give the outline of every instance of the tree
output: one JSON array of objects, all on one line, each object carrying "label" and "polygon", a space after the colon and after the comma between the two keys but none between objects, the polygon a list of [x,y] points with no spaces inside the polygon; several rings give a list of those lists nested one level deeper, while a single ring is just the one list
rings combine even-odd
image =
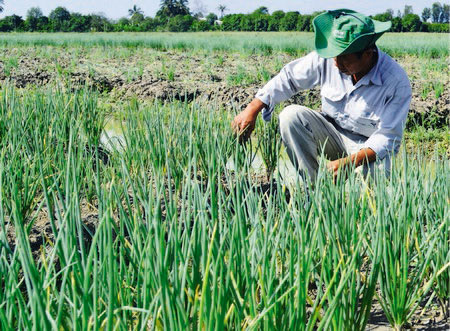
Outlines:
[{"label": "tree", "polygon": [[144,21],[144,15],[142,13],[136,12],[138,13],[134,13],[130,20],[133,26],[134,25],[138,25],[142,22]]},{"label": "tree", "polygon": [[43,16],[43,14],[42,10],[38,7],[31,7],[27,12],[27,18],[33,18],[38,19]]},{"label": "tree", "polygon": [[66,8],[62,7],[57,7],[50,13],[49,18],[51,20],[57,21],[61,22],[66,21],[70,19],[70,13]]},{"label": "tree", "polygon": [[404,10],[403,16],[410,15],[408,14],[413,14],[413,10],[412,6],[408,5],[405,5]]},{"label": "tree", "polygon": [[296,30],[297,23],[299,15],[299,12],[295,11],[291,12],[289,12],[281,19],[280,24],[280,31],[292,31]]},{"label": "tree", "polygon": [[260,7],[253,12],[253,14],[268,15],[269,15],[269,11],[267,7],[263,6]]},{"label": "tree", "polygon": [[222,18],[222,24],[221,29],[225,31],[239,31],[240,29],[241,21],[245,15],[241,14],[229,14],[231,15],[227,15]]},{"label": "tree", "polygon": [[133,15],[137,14],[141,14],[142,16],[143,12],[142,9],[139,7],[135,5],[130,9],[128,10],[128,14],[132,19]]},{"label": "tree", "polygon": [[52,25],[53,30],[56,31],[66,31],[69,29],[70,13],[66,8],[62,7],[57,7],[50,13],[49,18],[50,21]]},{"label": "tree", "polygon": [[442,22],[440,23],[449,23],[450,13],[450,6],[446,4],[444,4],[442,8]]},{"label": "tree", "polygon": [[106,18],[105,14],[101,13],[96,13],[98,14],[91,14],[90,17],[90,26],[92,31],[98,31],[96,32],[104,31],[102,32],[112,31],[112,25],[110,21]]},{"label": "tree", "polygon": [[390,32],[402,32],[402,20],[401,18],[397,16],[398,17],[393,17],[392,21],[391,19],[392,24]]},{"label": "tree", "polygon": [[213,25],[212,27],[207,21],[203,20],[197,20],[193,22],[191,29],[194,31],[207,31],[213,29]]},{"label": "tree", "polygon": [[391,21],[393,18],[393,12],[392,10],[388,10],[385,12],[380,14],[376,14],[373,18],[373,19],[384,22],[389,21]]},{"label": "tree", "polygon": [[442,14],[442,7],[440,3],[438,2],[436,2],[432,4],[431,14],[433,24],[434,23],[440,23],[441,18]]},{"label": "tree", "polygon": [[268,30],[271,31],[279,31],[280,23],[281,20],[285,15],[284,11],[278,10],[279,11],[274,11],[270,17],[269,20]]},{"label": "tree", "polygon": [[0,0],[0,13],[3,12],[4,8],[4,0]]},{"label": "tree", "polygon": [[72,13],[70,19],[70,25],[68,29],[68,31],[73,32],[86,32],[90,30],[90,18],[89,16],[85,16],[81,14],[77,13]]},{"label": "tree", "polygon": [[419,16],[415,14],[406,14],[402,19],[402,24],[404,31],[409,32],[417,32],[421,30],[421,27],[422,23]]},{"label": "tree", "polygon": [[224,5],[219,5],[217,9],[219,10],[220,14],[220,15],[221,20],[224,16],[225,11],[228,11],[228,8]]},{"label": "tree", "polygon": [[172,32],[184,32],[188,31],[191,27],[193,23],[194,19],[191,15],[176,15],[178,16],[171,17],[167,25],[168,30]]},{"label": "tree", "polygon": [[40,21],[43,16],[42,10],[38,7],[31,7],[27,12],[27,16],[25,22],[26,29],[29,31],[36,31],[40,28],[38,27]]},{"label": "tree", "polygon": [[214,25],[216,20],[218,19],[217,15],[213,13],[209,13],[206,17],[206,22],[210,25]]},{"label": "tree", "polygon": [[186,0],[162,0],[160,8],[156,14],[156,17],[163,18],[168,18],[177,16],[182,15],[180,16],[190,15],[190,12],[188,6],[188,1]]},{"label": "tree", "polygon": [[130,29],[130,21],[128,18],[124,17],[123,17],[119,19],[115,25],[114,30],[117,31],[129,31]]},{"label": "tree", "polygon": [[431,16],[431,9],[429,8],[424,8],[422,12],[422,16],[421,14],[422,20],[423,22],[427,22],[428,20]]},{"label": "tree", "polygon": [[311,31],[310,29],[313,17],[310,15],[299,15],[297,25],[297,30],[300,31]]},{"label": "tree", "polygon": [[16,15],[12,15],[10,16],[6,16],[4,19],[0,20],[0,32],[18,31],[23,30],[23,25],[24,21],[23,20],[20,16]]},{"label": "tree", "polygon": [[244,16],[241,21],[241,23],[240,30],[245,31],[267,31],[269,23],[269,17],[271,17],[267,14],[260,14],[257,12],[249,15],[244,15]]}]

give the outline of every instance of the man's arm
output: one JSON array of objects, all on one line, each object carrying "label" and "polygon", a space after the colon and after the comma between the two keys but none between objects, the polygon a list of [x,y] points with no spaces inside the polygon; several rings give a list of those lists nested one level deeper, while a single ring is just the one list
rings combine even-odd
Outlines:
[{"label": "man's arm", "polygon": [[245,109],[235,117],[232,123],[232,127],[234,131],[240,135],[240,139],[246,141],[250,136],[255,127],[256,120],[258,115],[266,106],[262,101],[257,98],[254,98],[251,103],[249,103]]},{"label": "man's arm", "polygon": [[336,178],[339,170],[341,167],[344,169],[353,164],[357,167],[364,164],[376,161],[377,155],[371,148],[363,148],[357,152],[347,157],[331,161],[327,164],[328,169],[333,172],[334,177]]},{"label": "man's arm", "polygon": [[269,121],[275,105],[290,98],[300,90],[314,87],[320,83],[321,69],[324,60],[318,56],[317,52],[312,52],[307,55],[299,59],[293,61],[284,66],[278,75],[274,77],[262,88],[258,92],[253,100],[246,108],[246,109],[236,116],[232,123],[233,129],[238,133],[240,133],[242,138],[248,139],[254,128],[257,116],[263,110],[263,118]]}]

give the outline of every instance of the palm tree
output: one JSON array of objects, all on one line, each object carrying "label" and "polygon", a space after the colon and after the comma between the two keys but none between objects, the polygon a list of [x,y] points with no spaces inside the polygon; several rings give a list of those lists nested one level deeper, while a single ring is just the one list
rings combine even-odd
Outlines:
[{"label": "palm tree", "polygon": [[[135,4],[132,8],[128,10],[129,16],[133,16],[135,14],[143,14],[143,12],[141,8],[136,6]],[[1,1],[3,0],[0,0]]]},{"label": "palm tree", "polygon": [[221,18],[223,18],[224,14],[224,12],[228,10],[228,8],[224,5],[219,5],[218,7],[218,11],[219,10],[221,14]]},{"label": "palm tree", "polygon": [[4,4],[4,0],[0,0],[0,13],[3,12],[4,8],[3,6]]}]

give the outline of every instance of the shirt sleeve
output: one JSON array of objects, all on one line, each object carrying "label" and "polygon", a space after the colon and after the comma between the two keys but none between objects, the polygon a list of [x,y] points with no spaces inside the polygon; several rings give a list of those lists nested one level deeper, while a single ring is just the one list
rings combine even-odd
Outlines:
[{"label": "shirt sleeve", "polygon": [[280,73],[273,78],[262,88],[258,91],[255,97],[262,101],[266,106],[262,113],[263,119],[267,121],[271,119],[272,113],[275,105],[290,98],[300,90],[312,88],[320,83],[321,70],[320,69],[324,60],[314,51],[303,57],[293,61],[284,66]]},{"label": "shirt sleeve", "polygon": [[395,93],[388,103],[384,106],[384,110],[380,119],[379,128],[366,140],[364,147],[367,148],[371,148],[376,154],[378,160],[384,159],[387,156],[392,153],[397,153],[399,149],[411,100],[411,87],[408,85],[406,86],[396,88]]}]

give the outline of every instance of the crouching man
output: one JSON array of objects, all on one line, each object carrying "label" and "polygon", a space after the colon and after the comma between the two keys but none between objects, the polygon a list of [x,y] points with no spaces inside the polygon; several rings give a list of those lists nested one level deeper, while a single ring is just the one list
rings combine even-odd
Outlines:
[{"label": "crouching man", "polygon": [[357,167],[364,164],[364,174],[376,166],[381,166],[389,177],[391,164],[390,157],[399,150],[411,98],[411,89],[408,77],[402,68],[389,56],[378,49],[375,44],[378,38],[391,27],[391,22],[378,22],[352,10],[341,9],[326,12],[316,17],[313,22],[315,30],[315,51],[288,64],[258,92],[253,101],[239,114],[234,118],[232,125],[235,131],[241,134],[244,139],[248,139],[255,126],[256,119],[261,110],[264,120],[270,120],[275,105],[290,98],[299,91],[321,85],[322,112],[317,112],[300,105],[290,105],[280,113],[279,122],[282,139],[290,159],[301,175],[308,174],[313,182],[316,177],[319,165],[318,157],[322,150],[329,161],[327,167],[336,176],[339,169],[353,164]]}]

